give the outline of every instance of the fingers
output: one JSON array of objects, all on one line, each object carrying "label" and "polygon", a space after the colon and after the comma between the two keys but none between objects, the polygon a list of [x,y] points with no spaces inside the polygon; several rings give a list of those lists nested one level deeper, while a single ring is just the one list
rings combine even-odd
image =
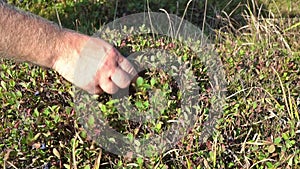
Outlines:
[{"label": "fingers", "polygon": [[117,92],[119,89],[119,88],[110,78],[106,78],[104,79],[100,79],[99,83],[101,88],[102,88],[102,90],[109,94],[113,94]]},{"label": "fingers", "polygon": [[104,92],[103,89],[102,90],[100,86],[95,86],[97,87],[94,87],[92,91],[87,91],[91,94],[102,94]]},{"label": "fingers", "polygon": [[100,87],[106,92],[110,94],[113,94],[117,92],[119,88],[124,88],[128,87],[131,82],[132,78],[132,75],[134,75],[135,69],[132,67],[127,70],[131,70],[131,74],[130,74],[126,72],[119,66],[117,68],[116,66],[114,73],[110,76],[111,77],[107,76],[103,78],[100,78],[99,83]]},{"label": "fingers", "polygon": [[130,75],[119,67],[117,67],[114,73],[111,77],[111,80],[120,88],[126,88],[128,85],[129,87],[129,85],[131,81]]},{"label": "fingers", "polygon": [[98,67],[96,73],[96,75],[92,78],[94,79],[94,83],[97,87],[93,89],[93,93],[100,94],[104,91],[105,92],[109,94],[115,94],[120,88],[124,88],[128,87],[131,82],[131,81],[137,74],[136,70],[135,69],[129,61],[125,58],[114,48],[108,44],[105,45],[101,44],[103,46],[108,48],[104,51],[101,53],[105,53],[105,57],[100,57],[101,63]]},{"label": "fingers", "polygon": [[124,88],[128,87],[131,82],[131,81],[137,73],[136,71],[130,62],[119,53],[118,51],[114,50],[113,50],[111,54],[116,55],[117,55],[116,60],[116,64],[110,64],[116,66],[114,71],[112,71],[112,74],[105,77],[107,78],[103,79],[100,79],[99,83],[102,89],[106,92],[110,94],[113,94],[117,92],[119,88]]},{"label": "fingers", "polygon": [[130,75],[123,70],[119,67],[116,67],[116,68],[113,75],[111,77],[107,77],[103,79],[102,77],[99,82],[99,83],[102,89],[106,92],[110,94],[113,94],[117,92],[119,88],[125,88],[130,85],[131,80]]},{"label": "fingers", "polygon": [[128,73],[131,79],[130,80],[137,75],[137,72],[132,65],[128,60],[121,56],[118,60],[118,64],[121,69]]}]

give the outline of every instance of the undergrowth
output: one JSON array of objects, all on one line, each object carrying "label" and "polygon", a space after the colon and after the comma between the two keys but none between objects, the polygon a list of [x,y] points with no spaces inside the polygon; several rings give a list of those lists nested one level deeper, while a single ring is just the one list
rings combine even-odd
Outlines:
[{"label": "undergrowth", "polygon": [[[0,68],[0,112],[0,166],[4,168],[141,168],[298,168],[300,164],[300,121],[299,117],[300,107],[300,48],[299,19],[279,20],[270,13],[260,15],[259,6],[253,11],[252,1],[244,4],[238,18],[242,17],[245,24],[235,24],[239,22],[227,12],[221,11],[215,20],[221,23],[215,28],[207,26],[208,31],[213,33],[212,39],[214,49],[222,61],[226,79],[226,96],[222,114],[218,117],[214,132],[211,136],[200,140],[204,123],[208,118],[212,91],[207,73],[207,66],[199,60],[194,59],[194,53],[189,47],[178,41],[174,41],[162,36],[153,36],[149,34],[131,36],[111,42],[125,55],[148,48],[159,49],[164,49],[174,53],[184,61],[190,61],[197,83],[200,88],[199,99],[200,114],[192,128],[187,131],[185,136],[171,149],[161,154],[154,154],[150,157],[138,157],[134,158],[115,155],[102,149],[88,134],[81,124],[74,108],[74,93],[71,85],[55,72],[26,63],[19,63],[8,60],[2,60]],[[176,116],[179,111],[180,95],[177,91],[176,85],[165,72],[148,70],[139,79],[131,94],[136,107],[143,109],[147,109],[149,105],[147,90],[154,87],[164,89],[164,93],[168,100],[165,111],[159,119],[152,119],[144,124],[137,124],[125,119],[114,110],[112,97],[108,95],[99,96],[101,110],[110,120],[111,125],[130,139],[158,134],[164,131],[168,120],[176,120]],[[90,25],[77,25],[82,32],[90,31]],[[83,22],[84,18],[75,15]],[[77,6],[75,2],[69,6]],[[175,14],[177,8],[172,8]]]}]

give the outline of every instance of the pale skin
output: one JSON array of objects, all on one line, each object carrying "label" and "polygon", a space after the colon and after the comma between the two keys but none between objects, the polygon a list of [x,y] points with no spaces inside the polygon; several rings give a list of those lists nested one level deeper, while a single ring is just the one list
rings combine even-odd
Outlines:
[{"label": "pale skin", "polygon": [[26,12],[17,9],[8,5],[0,0],[0,57],[11,58],[16,60],[30,62],[45,67],[54,69],[66,79],[75,85],[83,89],[92,94],[101,94],[104,92],[111,94],[115,93],[121,88],[126,88],[137,73],[128,60],[127,60],[110,44],[103,40],[78,33],[67,29],[61,28],[57,25],[42,18]]}]

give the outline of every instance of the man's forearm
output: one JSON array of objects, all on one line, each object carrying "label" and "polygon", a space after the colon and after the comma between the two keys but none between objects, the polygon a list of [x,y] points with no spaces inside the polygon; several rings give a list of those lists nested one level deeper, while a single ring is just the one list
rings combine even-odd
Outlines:
[{"label": "man's forearm", "polygon": [[93,94],[100,94],[104,91],[111,94],[117,92],[119,88],[124,88],[130,84],[131,78],[137,74],[131,63],[127,60],[110,44],[99,38],[86,36],[67,29],[64,29],[44,19],[29,13],[22,12],[6,4],[0,0],[0,57],[13,57],[18,60],[27,61],[34,63],[38,65],[53,68],[66,79],[77,86]]},{"label": "man's forearm", "polygon": [[68,33],[72,33],[71,31],[67,31],[52,23],[42,18],[29,13],[26,13],[6,4],[1,0],[0,1],[0,57],[12,57],[18,60],[27,61],[43,66],[52,67],[56,58],[63,53],[68,45],[66,45],[67,41],[71,43],[75,43],[73,39],[68,40],[64,39]]}]

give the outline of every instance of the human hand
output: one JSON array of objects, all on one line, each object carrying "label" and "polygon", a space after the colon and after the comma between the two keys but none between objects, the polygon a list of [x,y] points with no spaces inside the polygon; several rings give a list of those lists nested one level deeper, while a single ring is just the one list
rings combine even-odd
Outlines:
[{"label": "human hand", "polygon": [[121,88],[127,88],[131,81],[137,74],[136,70],[132,67],[131,63],[120,54],[113,46],[101,39],[87,36],[75,33],[66,33],[66,37],[61,43],[67,46],[62,46],[63,51],[61,55],[57,57],[54,63],[53,68],[61,74],[62,76],[75,85],[83,89],[92,94],[101,94],[104,92],[111,94],[115,93]]}]

